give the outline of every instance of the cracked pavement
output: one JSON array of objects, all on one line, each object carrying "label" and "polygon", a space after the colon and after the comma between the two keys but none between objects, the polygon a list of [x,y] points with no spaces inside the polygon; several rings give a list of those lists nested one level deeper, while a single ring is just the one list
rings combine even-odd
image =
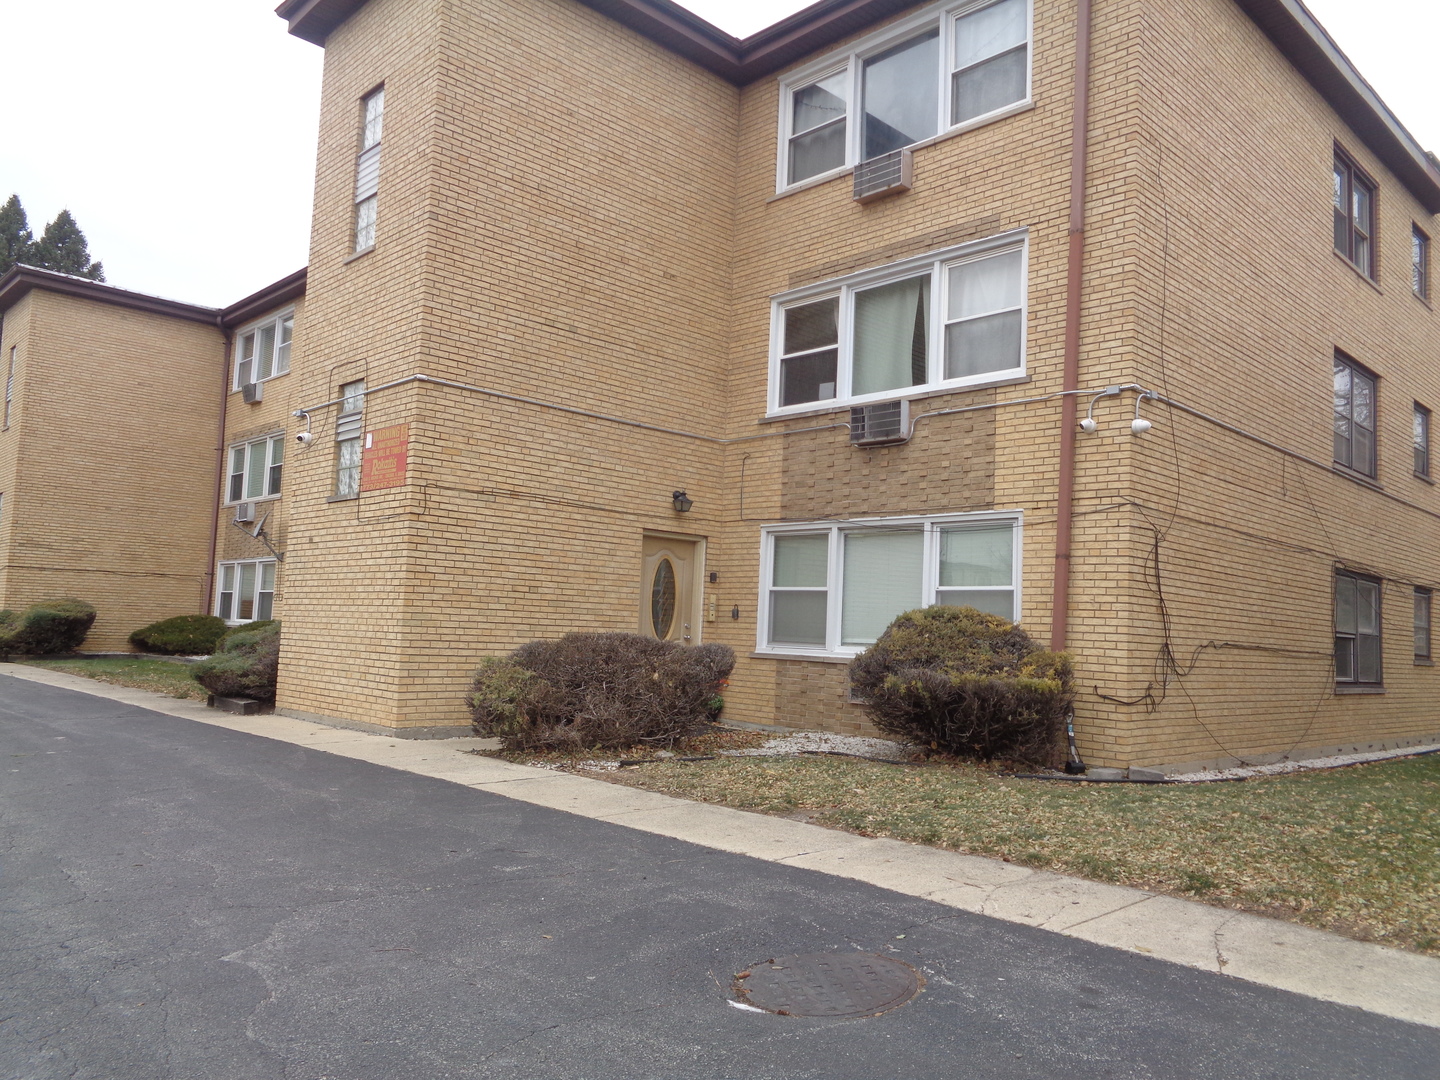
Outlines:
[{"label": "cracked pavement", "polygon": [[[578,816],[551,805],[0,675],[0,1080],[480,1080],[655,1080],[947,1078],[1281,1078],[1434,1078],[1440,1031],[1050,932],[1024,922],[1077,927],[1099,917],[1091,894],[1055,892],[1044,911],[1009,882],[967,873],[950,885],[1011,922],[824,871],[826,860],[880,858],[872,840],[764,860],[617,823],[665,813],[617,788],[615,821]],[[732,975],[769,956],[857,948],[912,962],[929,981],[917,1000],[879,1018],[825,1022],[728,1008]],[[1235,914],[1214,909],[1192,931],[1218,968],[1230,957]],[[1144,896],[1110,918],[1178,901]],[[753,819],[762,847],[767,819]]]}]

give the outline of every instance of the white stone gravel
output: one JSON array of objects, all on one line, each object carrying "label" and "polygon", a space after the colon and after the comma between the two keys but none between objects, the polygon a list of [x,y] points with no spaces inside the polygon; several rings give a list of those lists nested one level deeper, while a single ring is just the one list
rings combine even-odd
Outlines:
[{"label": "white stone gravel", "polygon": [[805,731],[787,735],[769,741],[760,748],[719,751],[726,756],[760,756],[797,755],[808,752],[837,753],[875,759],[905,759],[918,748],[913,745],[881,739]]},{"label": "white stone gravel", "polygon": [[1326,769],[1355,764],[1400,758],[1440,751],[1440,745],[1429,745],[1388,750],[1273,763],[1267,765],[1177,774],[1168,777],[1171,781],[1193,783],[1271,776],[1297,772]]}]

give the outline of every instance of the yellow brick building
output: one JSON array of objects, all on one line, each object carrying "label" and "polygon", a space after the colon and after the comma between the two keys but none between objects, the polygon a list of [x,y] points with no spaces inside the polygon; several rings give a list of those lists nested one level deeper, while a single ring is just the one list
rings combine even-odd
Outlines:
[{"label": "yellow brick building", "polygon": [[[297,276],[227,310],[220,322],[224,440],[211,458],[203,604],[235,622],[284,611],[279,708],[288,714],[422,738],[465,731],[465,685],[479,658],[572,630],[627,630],[730,644],[739,656],[724,714],[735,722],[867,733],[862,706],[850,700],[845,665],[899,610],[963,602],[1007,615],[1077,658],[1079,749],[1091,764],[1178,767],[1415,744],[1440,737],[1428,615],[1440,574],[1440,498],[1430,476],[1429,411],[1440,399],[1429,246],[1440,204],[1440,165],[1418,146],[1303,9],[1285,0],[960,0],[944,3],[825,0],[741,42],[665,0],[286,0],[279,13],[326,52],[309,279]],[[284,332],[294,336],[285,374],[277,351]]]}]

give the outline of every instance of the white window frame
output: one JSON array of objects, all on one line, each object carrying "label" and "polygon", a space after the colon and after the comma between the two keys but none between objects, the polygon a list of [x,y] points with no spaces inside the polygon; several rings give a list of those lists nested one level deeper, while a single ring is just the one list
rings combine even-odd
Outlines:
[{"label": "white window frame", "polygon": [[[284,478],[284,455],[285,433],[281,431],[269,434],[263,437],[230,444],[227,448],[225,478],[224,505],[231,506],[246,502],[255,502],[275,500],[282,497]],[[272,494],[268,493],[252,496],[243,494],[249,490],[251,471],[251,446],[266,445],[264,472],[265,476],[263,487],[268,489],[270,471],[277,466],[281,469],[280,491]],[[233,478],[237,474],[242,476],[241,488],[242,492],[240,498],[231,498],[230,494]],[[243,470],[238,474],[233,469],[235,450],[241,450],[243,455]]]},{"label": "white window frame", "polygon": [[[835,659],[849,659],[865,651],[868,646],[841,645],[841,622],[843,611],[843,533],[883,528],[923,529],[921,607],[934,606],[939,585],[939,535],[942,529],[962,525],[1007,524],[1013,528],[1012,588],[1017,618],[1022,610],[1022,590],[1023,510],[1013,510],[937,515],[855,519],[771,525],[761,529],[761,566],[756,645],[756,654],[777,657]],[[795,647],[769,644],[769,635],[774,563],[774,541],[777,536],[794,535],[828,535],[827,610],[826,646],[822,647]]]},{"label": "white window frame", "polygon": [[[268,592],[271,598],[271,612],[263,618],[274,618],[274,597],[278,589],[278,561],[272,558],[262,559],[223,561],[217,565],[214,610],[217,616],[225,620],[228,625],[237,626],[263,620],[260,615],[247,619],[238,618],[234,613],[239,610],[239,585],[242,575],[241,568],[248,565],[254,567],[254,592],[250,599],[253,605],[252,610],[258,608],[261,594]],[[223,596],[227,591],[232,594],[232,607],[230,616],[223,615]],[[264,569],[267,565],[272,568],[272,587],[268,591],[262,588],[264,581]],[[234,585],[229,591],[225,588],[227,568],[232,568]]]},{"label": "white window frame", "polygon": [[[257,384],[288,374],[291,369],[291,355],[293,351],[295,308],[291,307],[246,326],[233,336],[233,351],[232,392],[239,392],[248,382],[241,379],[241,365],[247,362],[243,355],[243,344],[246,337],[253,334],[258,342],[262,331],[268,327],[274,327],[274,354],[271,374],[262,378],[258,377],[258,356],[249,361],[253,365],[250,373]],[[282,344],[281,335],[286,322],[290,324],[291,340]],[[282,367],[282,347],[284,350]]]},{"label": "white window frame", "polygon": [[[891,401],[947,390],[957,390],[1016,382],[1027,378],[1028,312],[1028,230],[1018,230],[772,296],[770,355],[766,416],[780,416],[838,408],[878,401]],[[1013,251],[1021,252],[1020,366],[949,379],[943,378],[948,296],[946,271],[951,266]],[[927,378],[924,383],[860,395],[851,395],[855,294],[860,291],[928,273],[932,276],[930,286]],[[838,347],[835,397],[781,406],[781,363],[784,345],[785,309],[838,296]]]},{"label": "white window frame", "polygon": [[[939,66],[935,77],[940,80],[936,134],[913,144],[913,148],[986,125],[1029,108],[1033,105],[1034,1],[1027,0],[1027,67],[1025,96],[1020,100],[957,124],[951,124],[956,20],[1000,0],[953,0],[935,5],[793,71],[780,77],[776,193],[807,187],[850,172],[861,160],[861,117],[858,110],[862,91],[864,61],[932,28],[940,29]],[[792,98],[793,92],[841,72],[847,74],[846,159],[843,166],[790,183],[789,179],[790,145],[794,112]]]}]

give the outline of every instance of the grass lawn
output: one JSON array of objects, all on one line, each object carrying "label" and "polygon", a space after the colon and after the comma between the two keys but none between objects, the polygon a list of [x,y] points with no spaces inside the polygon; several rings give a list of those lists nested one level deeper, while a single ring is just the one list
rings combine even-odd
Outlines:
[{"label": "grass lawn", "polygon": [[[896,766],[828,756],[726,758],[686,763],[671,760],[589,775],[666,794],[813,822],[867,836],[891,837],[1292,920],[1380,943],[1440,955],[1440,755],[1317,772],[1225,783],[1185,785],[1082,784],[1008,779],[982,768],[963,764]],[[509,758],[577,768],[574,755],[504,755]],[[706,745],[678,745],[680,755],[710,753],[722,739],[708,735]],[[737,733],[738,745],[754,745],[750,733]],[[633,756],[605,752],[586,756],[609,758]]]},{"label": "grass lawn", "polygon": [[202,700],[207,699],[207,691],[193,680],[187,664],[145,657],[105,658],[26,661],[27,665],[74,674],[108,683],[150,691],[175,697]]}]

